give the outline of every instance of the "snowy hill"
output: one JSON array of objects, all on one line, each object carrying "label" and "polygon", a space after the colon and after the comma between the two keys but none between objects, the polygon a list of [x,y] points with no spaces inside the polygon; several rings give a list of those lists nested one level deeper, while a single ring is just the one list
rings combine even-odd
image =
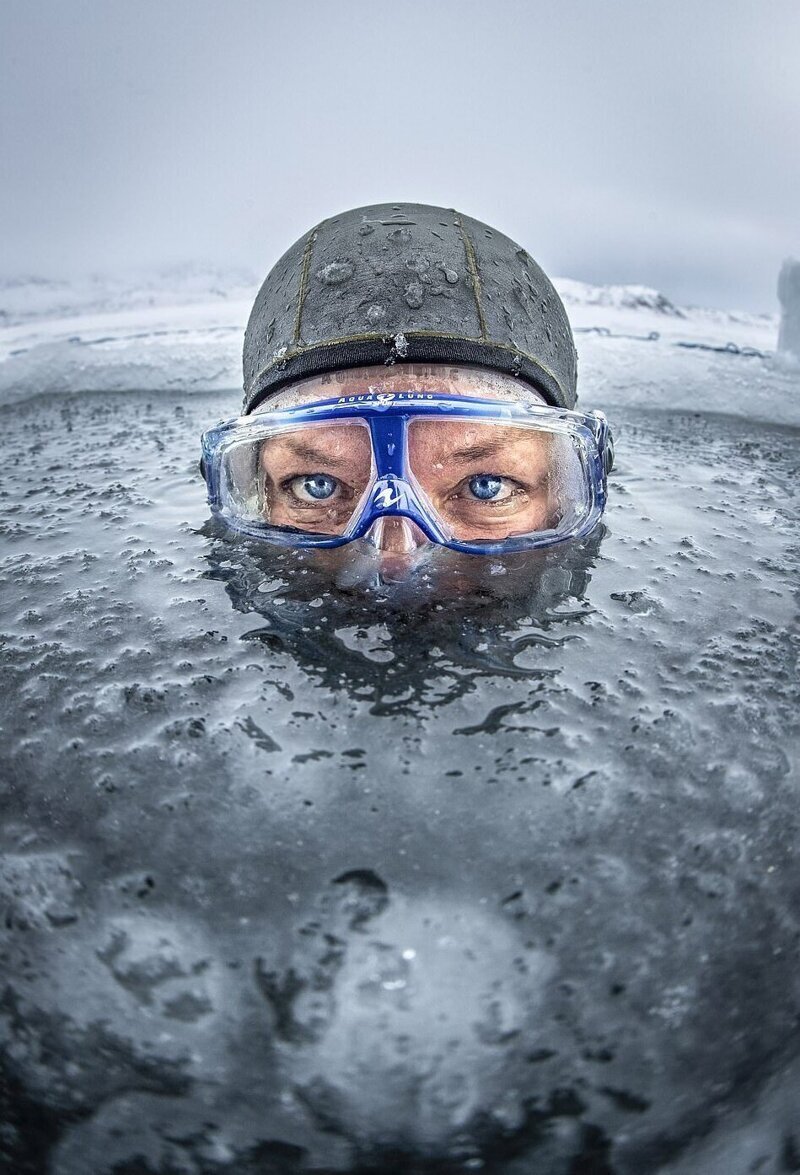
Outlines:
[{"label": "snowy hill", "polygon": [[560,295],[566,305],[611,307],[618,309],[646,309],[677,317],[684,317],[684,313],[671,302],[664,294],[654,288],[638,285],[611,285],[597,286],[566,278],[554,279]]}]

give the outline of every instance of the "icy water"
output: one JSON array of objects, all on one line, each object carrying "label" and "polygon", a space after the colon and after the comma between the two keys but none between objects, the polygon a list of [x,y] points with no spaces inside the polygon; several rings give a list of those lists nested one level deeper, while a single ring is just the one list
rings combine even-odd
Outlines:
[{"label": "icy water", "polygon": [[504,564],[440,559],[417,590],[380,591],[357,585],[348,563],[321,567],[311,555],[265,553],[210,526],[196,464],[199,430],[234,409],[230,395],[174,399],[167,393],[45,399],[4,410],[2,590],[2,1031],[4,1072],[0,1170],[57,1175],[277,1175],[286,1172],[489,1172],[498,1175],[730,1175],[800,1171],[797,797],[796,506],[797,432],[720,417],[617,411],[618,457],[606,530],[590,543]]}]

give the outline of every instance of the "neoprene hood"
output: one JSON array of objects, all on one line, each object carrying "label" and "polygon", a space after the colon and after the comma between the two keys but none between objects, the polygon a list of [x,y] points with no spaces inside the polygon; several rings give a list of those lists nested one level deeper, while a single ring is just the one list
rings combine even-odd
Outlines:
[{"label": "neoprene hood", "polygon": [[325,372],[374,364],[417,363],[473,364],[520,377],[539,391],[551,405],[573,409],[576,399],[577,363],[572,334],[564,306],[548,277],[523,248],[491,227],[451,209],[406,203],[366,206],[326,219],[294,243],[268,274],[256,298],[244,338],[244,413],[251,411],[291,381]]}]

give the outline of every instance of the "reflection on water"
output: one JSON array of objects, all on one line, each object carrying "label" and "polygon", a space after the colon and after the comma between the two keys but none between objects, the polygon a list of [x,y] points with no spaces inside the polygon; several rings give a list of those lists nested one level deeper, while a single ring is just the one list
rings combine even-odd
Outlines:
[{"label": "reflection on water", "polygon": [[405,586],[378,585],[368,555],[262,551],[208,523],[195,461],[199,429],[230,406],[209,396],[185,403],[133,395],[49,400],[4,414],[3,620],[2,999],[4,1161],[13,1172],[99,1173],[355,1171],[550,1173],[726,1172],[785,1169],[800,1146],[790,1112],[797,1079],[796,783],[792,766],[798,708],[794,637],[796,434],[728,420],[654,413],[615,420],[620,440],[607,533],[545,553],[488,561],[435,552]]}]

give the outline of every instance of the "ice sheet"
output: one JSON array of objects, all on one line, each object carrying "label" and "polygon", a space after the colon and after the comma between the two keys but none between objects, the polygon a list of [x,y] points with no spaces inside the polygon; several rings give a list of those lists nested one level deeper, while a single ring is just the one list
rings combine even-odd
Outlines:
[{"label": "ice sheet", "polygon": [[[231,411],[235,410],[241,382],[241,346],[244,329],[258,283],[251,275],[191,269],[126,280],[94,280],[76,284],[23,280],[0,285],[0,404],[49,392],[152,390],[199,391],[232,390]],[[663,293],[640,286],[592,286],[569,279],[556,279],[575,331],[580,360],[579,386],[583,403],[611,407],[637,404],[724,413],[782,423],[800,423],[800,377],[772,357],[778,336],[778,316],[675,306]],[[697,347],[731,347],[729,354]],[[736,353],[751,349],[762,355]]]}]

